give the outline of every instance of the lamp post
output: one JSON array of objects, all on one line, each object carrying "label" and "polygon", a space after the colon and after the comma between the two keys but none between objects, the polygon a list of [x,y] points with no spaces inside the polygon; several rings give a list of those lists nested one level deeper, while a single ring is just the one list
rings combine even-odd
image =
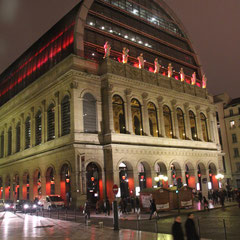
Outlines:
[{"label": "lamp post", "polygon": [[220,182],[224,179],[224,175],[220,173],[215,176],[215,177],[219,182],[219,188],[222,188],[222,182]]}]

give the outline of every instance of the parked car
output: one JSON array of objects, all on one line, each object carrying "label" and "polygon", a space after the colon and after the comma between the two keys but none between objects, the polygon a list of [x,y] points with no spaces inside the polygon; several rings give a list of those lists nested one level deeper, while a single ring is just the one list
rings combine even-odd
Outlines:
[{"label": "parked car", "polygon": [[64,208],[65,204],[63,199],[62,199],[60,195],[51,195],[47,196],[42,196],[39,200],[38,204],[44,209],[50,210],[56,208]]},{"label": "parked car", "polygon": [[16,207],[15,203],[11,200],[5,200],[4,205],[4,211],[16,211]]},{"label": "parked car", "polygon": [[30,202],[32,201],[26,200],[18,200],[16,204],[16,211],[24,212],[25,213],[32,212],[36,212],[38,207],[37,204]]},{"label": "parked car", "polygon": [[2,199],[0,199],[0,211],[3,211],[4,209],[4,200]]}]

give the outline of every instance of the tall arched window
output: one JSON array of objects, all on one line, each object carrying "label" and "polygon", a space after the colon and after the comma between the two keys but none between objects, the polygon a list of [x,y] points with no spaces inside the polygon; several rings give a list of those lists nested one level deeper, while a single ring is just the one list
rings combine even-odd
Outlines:
[{"label": "tall arched window", "polygon": [[0,157],[3,158],[4,154],[4,132],[1,133],[0,142]]},{"label": "tall arched window", "polygon": [[137,135],[143,135],[142,118],[141,106],[138,100],[136,99],[132,99],[131,102],[131,108],[132,118],[133,132]]},{"label": "tall arched window", "polygon": [[206,116],[202,113],[200,113],[201,124],[202,130],[203,139],[206,143],[207,142],[209,141],[208,132],[207,125],[207,121]]},{"label": "tall arched window", "polygon": [[97,131],[97,122],[96,105],[96,100],[92,94],[88,93],[85,93],[83,97],[83,116],[84,128],[84,132],[91,133],[96,133]]},{"label": "tall arched window", "polygon": [[41,144],[42,140],[42,114],[40,110],[39,110],[36,115],[35,118],[35,144],[37,145]]},{"label": "tall arched window", "polygon": [[31,122],[30,117],[27,117],[27,118],[25,122],[25,149],[30,148],[31,138]]},{"label": "tall arched window", "polygon": [[113,112],[114,129],[116,133],[126,133],[125,117],[124,104],[124,103],[121,97],[117,95],[114,95],[112,100]]},{"label": "tall arched window", "polygon": [[12,130],[11,126],[8,130],[8,155],[11,155],[12,153]]},{"label": "tall arched window", "polygon": [[19,152],[20,151],[21,137],[21,126],[19,121],[18,124],[16,126],[16,152]]},{"label": "tall arched window", "polygon": [[179,134],[180,139],[186,139],[185,125],[184,120],[184,116],[183,111],[179,108],[177,108],[177,120],[178,124]]},{"label": "tall arched window", "polygon": [[165,130],[166,137],[171,138],[173,138],[173,134],[172,123],[171,111],[169,107],[165,105],[163,107],[163,114],[164,118]]},{"label": "tall arched window", "polygon": [[62,129],[62,136],[66,135],[70,133],[71,126],[70,117],[70,99],[68,95],[66,95],[63,99],[61,103],[61,113]]},{"label": "tall arched window", "polygon": [[192,138],[193,140],[197,140],[198,138],[197,131],[196,118],[194,113],[190,110],[189,112],[190,124]]},{"label": "tall arched window", "polygon": [[47,140],[49,141],[55,139],[55,108],[54,104],[50,104],[49,108],[48,106],[47,115]]},{"label": "tall arched window", "polygon": [[147,106],[148,106],[148,114],[149,120],[150,134],[155,137],[158,137],[159,135],[158,122],[157,117],[157,113],[156,106],[151,102],[149,102]]}]

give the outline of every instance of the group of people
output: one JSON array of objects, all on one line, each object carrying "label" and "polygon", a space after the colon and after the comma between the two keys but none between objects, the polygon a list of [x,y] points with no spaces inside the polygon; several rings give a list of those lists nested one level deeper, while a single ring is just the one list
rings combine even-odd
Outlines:
[{"label": "group of people", "polygon": [[[185,223],[185,231],[187,239],[188,240],[198,240],[200,239],[198,234],[196,228],[194,220],[194,215],[193,213],[189,213],[187,219]],[[172,226],[172,231],[173,239],[176,240],[184,240],[184,232],[182,228],[182,221],[180,216],[176,216],[175,219],[175,220]]]},{"label": "group of people", "polygon": [[135,214],[136,210],[138,212],[140,208],[140,202],[138,197],[137,197],[131,196],[133,197],[125,197],[121,198],[120,202],[119,203],[119,210],[121,214],[126,213],[126,214],[130,212],[134,212]]}]

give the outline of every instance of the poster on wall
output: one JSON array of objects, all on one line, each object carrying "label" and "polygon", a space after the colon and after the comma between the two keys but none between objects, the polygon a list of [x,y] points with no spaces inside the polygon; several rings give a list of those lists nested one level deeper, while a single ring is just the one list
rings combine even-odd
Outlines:
[{"label": "poster on wall", "polygon": [[141,199],[142,207],[145,208],[149,208],[150,206],[150,200],[152,200],[152,194],[148,195],[141,195]]}]

